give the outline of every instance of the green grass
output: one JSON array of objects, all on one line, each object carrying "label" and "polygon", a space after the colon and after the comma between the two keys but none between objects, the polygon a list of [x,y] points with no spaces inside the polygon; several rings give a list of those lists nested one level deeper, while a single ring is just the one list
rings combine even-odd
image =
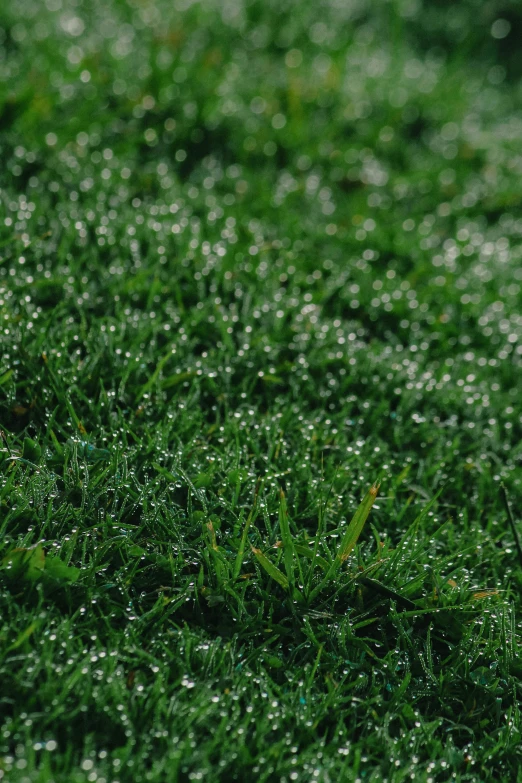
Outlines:
[{"label": "green grass", "polygon": [[[378,783],[521,780],[521,563],[516,543],[521,494],[522,248],[520,4],[512,0],[348,2],[216,2],[22,0],[0,7],[0,663],[0,782],[37,783],[234,781]],[[501,481],[511,502],[515,530],[506,514]]]}]

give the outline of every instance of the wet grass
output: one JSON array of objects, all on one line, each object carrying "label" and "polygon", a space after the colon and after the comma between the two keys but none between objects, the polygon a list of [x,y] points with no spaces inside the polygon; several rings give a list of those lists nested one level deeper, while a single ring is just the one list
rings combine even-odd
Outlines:
[{"label": "wet grass", "polygon": [[520,780],[520,563],[518,540],[521,486],[521,221],[520,7],[514,2],[262,3],[21,2],[0,8],[0,211],[0,606],[0,779],[15,783],[165,781],[419,782]]}]

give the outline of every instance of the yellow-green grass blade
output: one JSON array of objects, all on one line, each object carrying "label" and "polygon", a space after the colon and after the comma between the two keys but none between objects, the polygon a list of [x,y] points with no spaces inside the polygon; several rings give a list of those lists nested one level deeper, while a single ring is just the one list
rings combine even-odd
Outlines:
[{"label": "yellow-green grass blade", "polygon": [[234,580],[238,578],[240,573],[246,547],[248,534],[251,523],[254,518],[257,511],[258,495],[263,482],[259,478],[254,491],[254,496],[253,505],[245,523],[239,546],[238,551],[234,565],[232,576]]},{"label": "yellow-green grass blade", "polygon": [[294,544],[289,525],[288,513],[285,494],[281,488],[280,493],[279,516],[279,522],[281,537],[283,545],[283,554],[286,574],[289,584],[293,586],[295,584],[294,569],[294,559],[296,555]]},{"label": "yellow-green grass blade", "polygon": [[333,565],[336,570],[349,556],[353,550],[359,538],[372,507],[376,499],[380,484],[374,483],[367,492],[352,518],[344,535]]},{"label": "yellow-green grass blade", "polygon": [[252,547],[252,552],[256,558],[259,564],[266,572],[266,573],[285,589],[289,589],[289,581],[285,575],[266,557],[260,549]]},{"label": "yellow-green grass blade", "polygon": [[310,596],[310,601],[314,598],[332,578],[352,552],[359,538],[377,496],[380,484],[376,482],[369,489],[354,514],[344,534],[335,558],[330,568],[322,581],[312,592]]}]

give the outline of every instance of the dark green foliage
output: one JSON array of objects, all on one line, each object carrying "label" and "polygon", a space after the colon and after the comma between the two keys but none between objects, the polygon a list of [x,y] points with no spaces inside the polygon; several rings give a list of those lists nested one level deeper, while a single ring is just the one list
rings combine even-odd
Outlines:
[{"label": "dark green foliage", "polygon": [[[14,783],[112,783],[209,781],[437,783],[520,779],[520,594],[522,571],[517,549],[521,480],[522,165],[518,44],[522,21],[518,2],[417,0],[292,2],[252,1],[20,0],[0,7],[0,779]],[[512,518],[507,517],[501,481],[509,496]]]}]

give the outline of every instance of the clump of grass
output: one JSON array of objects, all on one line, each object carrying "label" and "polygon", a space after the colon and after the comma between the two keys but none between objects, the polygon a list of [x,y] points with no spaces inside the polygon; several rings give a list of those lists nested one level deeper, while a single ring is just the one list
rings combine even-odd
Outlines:
[{"label": "clump of grass", "polygon": [[94,1],[84,5],[20,2],[0,7],[0,204],[0,677],[0,778],[11,781],[259,780],[290,781],[515,780],[519,765],[520,550],[516,522],[498,489],[503,481],[515,508],[520,487],[520,244],[517,102],[519,7],[391,3],[276,4],[140,4]]}]

